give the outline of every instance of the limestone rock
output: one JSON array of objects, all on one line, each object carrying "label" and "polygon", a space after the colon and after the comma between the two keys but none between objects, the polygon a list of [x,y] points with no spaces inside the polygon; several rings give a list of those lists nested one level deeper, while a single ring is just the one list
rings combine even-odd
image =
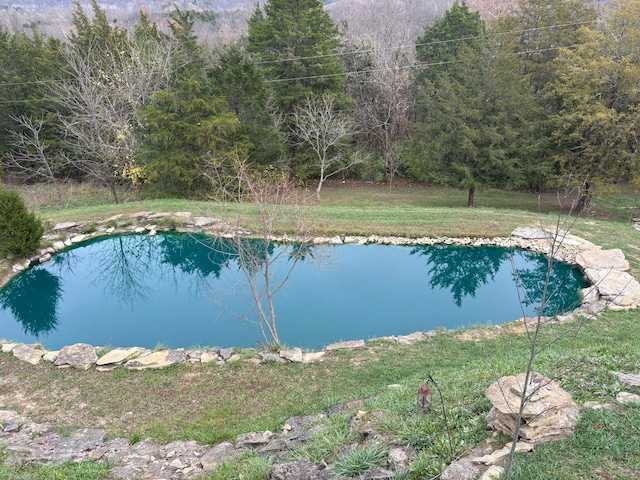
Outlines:
[{"label": "limestone rock", "polygon": [[543,229],[539,228],[522,227],[518,227],[512,231],[511,236],[518,237],[531,240],[546,239],[550,238],[550,234]]},{"label": "limestone rock", "polygon": [[631,403],[640,404],[640,395],[632,393],[626,392],[620,392],[616,397],[616,401],[619,403]]},{"label": "limestone rock", "polygon": [[2,353],[9,353],[19,344],[15,343],[3,343],[1,349]]},{"label": "limestone rock", "polygon": [[597,288],[601,296],[618,306],[631,308],[640,305],[640,283],[632,277],[629,273],[615,270],[604,270],[589,268],[585,270],[585,274],[590,283]]},{"label": "limestone rock", "polygon": [[276,435],[270,431],[265,431],[263,432],[254,432],[238,435],[236,438],[236,448],[242,449],[249,448],[256,448],[268,444]]},{"label": "limestone rock", "polygon": [[217,349],[211,349],[203,351],[200,357],[200,362],[203,363],[208,363],[212,361],[217,360],[219,357],[219,350]]},{"label": "limestone rock", "polygon": [[64,249],[67,246],[61,241],[57,241],[53,243],[53,247],[56,251]]},{"label": "limestone rock", "polygon": [[440,475],[440,480],[474,480],[481,472],[481,468],[470,460],[466,458],[464,458],[449,465]]},{"label": "limestone rock", "polygon": [[610,250],[586,250],[581,252],[576,255],[576,263],[584,269],[589,268],[608,270],[612,270],[627,271],[629,268],[629,263],[626,259],[624,253],[619,249],[612,249]]},{"label": "limestone rock", "polygon": [[12,267],[12,271],[15,273],[21,272],[25,270],[27,268],[21,264],[14,264]]},{"label": "limestone rock", "polygon": [[46,351],[43,356],[42,359],[45,361],[52,363],[56,360],[60,352],[58,351]]},{"label": "limestone rock", "polygon": [[215,446],[201,457],[200,462],[204,471],[211,471],[218,467],[223,461],[231,459],[238,456],[240,454],[231,442],[225,441]]},{"label": "limestone rock", "polygon": [[393,480],[395,476],[393,472],[379,467],[373,467],[367,471],[359,478],[362,480]]},{"label": "limestone rock", "polygon": [[220,357],[225,361],[229,360],[233,355],[235,353],[233,348],[222,348],[224,349],[220,349],[219,354]]},{"label": "limestone rock", "polygon": [[267,362],[284,363],[287,361],[283,358],[278,354],[270,352],[261,352],[260,351],[259,356],[262,362]]},{"label": "limestone rock", "polygon": [[96,365],[101,366],[112,364],[119,364],[129,360],[139,355],[143,350],[142,348],[138,347],[134,347],[132,348],[116,348],[108,352],[96,361]]},{"label": "limestone rock", "polygon": [[74,227],[78,225],[76,222],[63,222],[54,225],[53,230],[66,230]]},{"label": "limestone rock", "polygon": [[17,358],[30,364],[35,365],[39,363],[41,359],[44,354],[43,350],[28,345],[22,344],[17,344],[12,350],[13,355]]},{"label": "limestone rock", "polygon": [[336,476],[325,470],[327,469],[321,469],[317,464],[304,460],[302,461],[298,461],[282,463],[273,465],[269,479],[272,480],[322,480],[336,478]]},{"label": "limestone rock", "polygon": [[390,464],[394,466],[394,468],[399,469],[403,469],[407,468],[415,456],[415,452],[408,448],[402,447],[395,447],[390,450],[388,457]]},{"label": "limestone rock", "polygon": [[132,370],[157,369],[166,367],[177,363],[181,363],[185,361],[186,355],[184,351],[176,350],[161,350],[159,351],[151,352],[129,361],[124,364],[125,368]]},{"label": "limestone rock", "polygon": [[324,351],[331,351],[343,349],[352,349],[361,348],[365,346],[364,340],[355,340],[353,341],[348,341],[331,344],[325,347]]},{"label": "limestone rock", "polygon": [[[495,451],[490,454],[485,455],[481,457],[472,458],[473,463],[482,463],[486,465],[495,465],[502,461],[506,457],[510,454],[511,448],[511,444],[507,444],[501,449]],[[516,446],[515,453],[528,452],[533,450],[534,446],[528,443],[524,442],[517,442]]]},{"label": "limestone rock", "polygon": [[505,470],[502,466],[492,465],[484,472],[480,478],[480,480],[496,480],[501,479],[505,471]]},{"label": "limestone rock", "polygon": [[208,226],[214,223],[216,223],[219,221],[215,218],[209,217],[194,217],[193,222],[194,220],[194,225],[197,227],[203,227]]},{"label": "limestone rock", "polygon": [[396,342],[402,345],[407,345],[414,344],[428,337],[422,332],[415,332],[408,335],[398,336]]},{"label": "limestone rock", "polygon": [[[528,443],[536,445],[567,437],[571,435],[579,417],[579,408],[572,400],[571,396],[550,379],[532,372],[530,382],[527,388],[528,400],[524,406],[521,425],[519,431],[519,436]],[[487,388],[486,395],[493,407],[487,416],[487,424],[509,436],[513,436],[517,414],[520,407],[522,393],[524,385],[525,373],[520,375],[503,377]]]},{"label": "limestone rock", "polygon": [[628,374],[617,372],[610,372],[619,378],[620,382],[628,386],[635,387],[640,387],[640,374]]},{"label": "limestone rock", "polygon": [[59,354],[53,364],[59,367],[71,367],[86,370],[90,368],[97,360],[97,355],[94,347],[88,344],[78,343],[61,349]]},{"label": "limestone rock", "polygon": [[282,358],[291,362],[299,363],[303,363],[303,353],[301,348],[297,347],[296,348],[285,350],[280,350],[280,355]]},{"label": "limestone rock", "polygon": [[320,351],[322,352],[304,352],[303,355],[303,359],[302,363],[313,363],[317,361],[320,361],[325,355],[325,351]]}]

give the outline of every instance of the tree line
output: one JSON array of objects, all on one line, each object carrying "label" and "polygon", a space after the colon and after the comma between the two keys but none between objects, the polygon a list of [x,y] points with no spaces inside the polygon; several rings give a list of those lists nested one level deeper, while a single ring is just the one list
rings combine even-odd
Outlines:
[{"label": "tree line", "polygon": [[110,188],[115,202],[122,187],[138,188],[144,196],[211,197],[232,185],[240,167],[267,175],[283,173],[301,183],[313,183],[319,198],[323,182],[334,174],[387,183],[398,177],[466,189],[469,206],[473,206],[475,190],[490,187],[527,190],[574,189],[584,207],[595,190],[608,186],[634,184],[638,181],[638,121],[640,113],[640,0],[620,0],[601,10],[576,0],[523,0],[502,14],[486,19],[462,1],[435,15],[409,9],[412,3],[372,2],[355,11],[327,13],[321,0],[271,0],[256,6],[247,23],[247,33],[235,41],[212,46],[202,42],[194,32],[194,12],[175,8],[164,26],[151,21],[143,10],[133,28],[121,27],[93,0],[89,12],[76,2],[70,33],[64,40],[45,36],[34,27],[29,32],[0,29],[0,151],[3,175],[41,182],[95,181]]}]

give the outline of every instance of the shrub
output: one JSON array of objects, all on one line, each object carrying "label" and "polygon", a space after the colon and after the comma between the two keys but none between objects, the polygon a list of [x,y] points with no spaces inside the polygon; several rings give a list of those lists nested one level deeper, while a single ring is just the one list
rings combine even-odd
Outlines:
[{"label": "shrub", "polygon": [[28,211],[21,196],[16,192],[0,190],[0,258],[10,254],[21,256],[27,256],[35,252],[39,245],[40,238],[44,232],[44,227],[41,220],[34,214]]}]

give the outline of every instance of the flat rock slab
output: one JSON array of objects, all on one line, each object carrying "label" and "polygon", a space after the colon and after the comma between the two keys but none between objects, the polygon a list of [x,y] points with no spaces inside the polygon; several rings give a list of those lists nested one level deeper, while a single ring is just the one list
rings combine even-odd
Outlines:
[{"label": "flat rock slab", "polygon": [[186,355],[184,351],[170,350],[160,350],[162,351],[151,352],[129,361],[124,364],[125,368],[132,370],[154,369],[163,368],[177,363],[181,363],[185,361]]},{"label": "flat rock slab", "polygon": [[241,452],[237,451],[234,445],[231,442],[225,441],[210,449],[209,451],[202,456],[200,460],[203,470],[208,471],[214,470],[224,461],[232,459],[240,455]]},{"label": "flat rock slab", "polygon": [[55,225],[54,224],[53,230],[65,230],[67,229],[72,228],[78,225],[78,223],[74,222],[63,222]]},{"label": "flat rock slab", "polygon": [[601,296],[610,301],[615,305],[622,307],[627,307],[631,308],[640,305],[640,284],[629,273],[615,270],[604,270],[589,268],[585,270],[585,274],[590,283],[597,288]]},{"label": "flat rock slab", "polygon": [[19,344],[15,343],[3,343],[1,349],[2,353],[9,353]]},{"label": "flat rock slab", "polygon": [[[521,437],[528,443],[536,445],[567,437],[571,435],[579,418],[579,408],[573,401],[570,395],[550,379],[536,373],[532,373],[529,384],[526,388],[527,399],[524,405],[522,413],[522,421],[519,431]],[[513,435],[524,389],[525,374],[502,377],[487,388],[486,395],[493,406],[486,418],[488,425],[504,433],[509,436]]]},{"label": "flat rock slab", "polygon": [[303,353],[303,359],[302,363],[313,363],[322,360],[325,355],[325,351],[321,351],[319,352],[307,352]]},{"label": "flat rock slab", "polygon": [[11,351],[15,357],[30,364],[35,365],[39,363],[44,355],[44,351],[24,344],[17,344]]},{"label": "flat rock slab", "polygon": [[610,250],[588,250],[581,252],[576,255],[576,263],[584,269],[589,268],[608,270],[612,270],[625,271],[629,270],[629,263],[626,259],[624,253],[619,249],[612,249]]},{"label": "flat rock slab", "polygon": [[101,366],[111,364],[119,364],[132,359],[141,354],[145,350],[136,346],[132,348],[117,348],[110,351],[96,361],[96,365]]},{"label": "flat rock slab", "polygon": [[284,359],[289,360],[287,361],[298,363],[302,363],[304,359],[302,349],[298,347],[286,350],[280,350],[280,356]]},{"label": "flat rock slab", "polygon": [[324,351],[331,351],[343,349],[352,349],[361,348],[366,345],[364,340],[354,340],[352,341],[348,341],[331,344],[325,347]]},{"label": "flat rock slab", "polygon": [[97,355],[94,347],[87,344],[79,343],[61,348],[61,350],[53,364],[59,367],[70,367],[85,370],[89,369],[97,360]]},{"label": "flat rock slab", "polygon": [[322,469],[317,465],[311,462],[303,460],[303,461],[288,462],[274,465],[271,471],[270,480],[323,480],[336,479],[336,475],[326,470]]}]

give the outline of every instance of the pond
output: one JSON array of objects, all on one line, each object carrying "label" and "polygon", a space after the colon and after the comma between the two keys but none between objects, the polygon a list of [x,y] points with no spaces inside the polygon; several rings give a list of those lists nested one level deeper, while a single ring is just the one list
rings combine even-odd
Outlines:
[{"label": "pond", "polygon": [[[139,346],[150,348],[163,345],[173,348],[198,346],[255,347],[265,343],[255,320],[255,306],[238,260],[236,243],[199,235],[166,233],[155,236],[123,235],[96,239],[54,255],[51,261],[36,266],[14,277],[0,292],[0,337],[26,343],[39,343],[52,350],[76,343],[118,347]],[[523,316],[514,279],[514,269],[524,290],[525,315],[534,316],[547,268],[546,257],[531,252],[494,247],[358,245],[310,246],[283,288],[274,298],[278,333],[282,344],[316,350],[340,340],[367,339],[436,329],[505,323]],[[552,274],[550,291],[554,292],[544,314],[555,314],[574,308],[579,303],[578,290],[586,285],[577,267],[557,263]],[[277,255],[285,246],[271,244],[270,255]]]}]

